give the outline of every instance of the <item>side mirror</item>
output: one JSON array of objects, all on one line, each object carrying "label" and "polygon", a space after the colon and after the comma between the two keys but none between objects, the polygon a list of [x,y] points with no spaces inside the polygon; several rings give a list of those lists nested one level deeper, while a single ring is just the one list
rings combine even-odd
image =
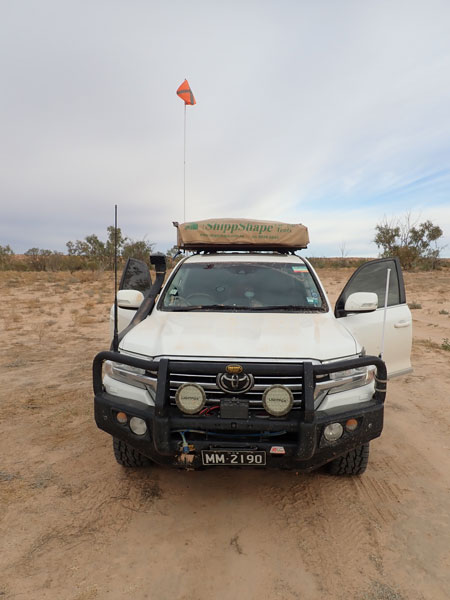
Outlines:
[{"label": "side mirror", "polygon": [[136,290],[119,290],[117,293],[117,301],[118,307],[122,308],[135,309],[139,308],[145,296],[140,291]]},{"label": "side mirror", "polygon": [[371,292],[356,292],[351,294],[350,294],[345,303],[344,309],[346,313],[357,312],[372,312],[376,310],[378,306],[378,294]]}]

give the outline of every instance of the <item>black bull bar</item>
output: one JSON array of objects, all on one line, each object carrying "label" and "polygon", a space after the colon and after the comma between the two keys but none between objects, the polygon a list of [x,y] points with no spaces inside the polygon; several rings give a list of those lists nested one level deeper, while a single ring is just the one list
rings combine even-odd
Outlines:
[{"label": "black bull bar", "polygon": [[[372,406],[383,405],[386,397],[387,372],[385,363],[381,358],[373,356],[365,356],[352,359],[340,360],[324,364],[314,364],[308,361],[293,363],[275,363],[239,362],[245,371],[250,370],[254,375],[279,376],[302,376],[302,402],[300,410],[290,414],[283,418],[258,420],[250,418],[246,419],[229,419],[210,416],[206,419],[200,416],[189,416],[189,428],[221,431],[232,430],[253,433],[284,430],[298,433],[302,440],[297,452],[297,459],[307,459],[314,453],[317,419],[314,407],[314,389],[317,376],[368,366],[376,366],[376,380],[375,391],[371,401]],[[177,371],[194,375],[216,374],[224,371],[229,362],[183,361],[165,358],[155,361],[145,360],[110,351],[103,351],[96,355],[93,362],[93,386],[96,397],[105,396],[102,380],[102,364],[107,360],[143,369],[149,371],[157,372],[157,384],[155,407],[142,407],[142,418],[149,410],[154,448],[158,454],[168,456],[173,455],[173,448],[171,444],[171,431],[186,428],[187,418],[171,411],[169,389],[171,362],[176,363]],[[116,397],[110,396],[111,401]]]}]

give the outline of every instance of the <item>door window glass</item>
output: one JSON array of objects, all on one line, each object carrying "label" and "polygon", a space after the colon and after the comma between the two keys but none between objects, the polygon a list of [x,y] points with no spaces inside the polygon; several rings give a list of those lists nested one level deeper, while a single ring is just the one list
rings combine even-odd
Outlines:
[{"label": "door window glass", "polygon": [[144,262],[137,259],[129,258],[121,278],[119,289],[124,290],[136,290],[140,291],[144,294],[151,288],[151,279],[149,269],[147,265]]},{"label": "door window glass", "polygon": [[391,268],[388,296],[388,306],[400,304],[400,292],[397,271],[395,261],[387,260],[370,263],[366,264],[358,271],[348,283],[338,301],[339,308],[343,308],[347,299],[352,293],[359,292],[373,292],[377,294],[378,298],[378,307],[383,307],[385,302],[387,270]]}]

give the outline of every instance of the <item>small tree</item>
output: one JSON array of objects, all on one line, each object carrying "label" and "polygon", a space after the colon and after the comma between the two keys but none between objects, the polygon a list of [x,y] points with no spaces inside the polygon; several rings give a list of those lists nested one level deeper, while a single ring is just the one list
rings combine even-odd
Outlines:
[{"label": "small tree", "polygon": [[143,261],[149,264],[149,258],[154,246],[154,244],[148,242],[144,239],[139,241],[135,240],[127,239],[123,247],[122,252],[122,257],[125,259],[131,258],[135,258]]},{"label": "small tree", "polygon": [[[78,240],[75,242],[70,241],[66,243],[69,256],[77,256],[84,257],[86,261],[86,265],[92,267],[101,269],[113,267],[114,255],[114,238],[115,230],[114,226],[107,227],[108,237],[106,243],[99,239],[96,234],[87,235],[83,240]],[[126,240],[122,235],[120,228],[117,228],[117,250],[118,256],[121,256],[122,248]]]},{"label": "small tree", "polygon": [[438,241],[443,235],[442,229],[428,220],[419,224],[411,222],[411,215],[407,214],[403,219],[389,222],[386,219],[375,227],[377,233],[374,240],[377,246],[382,249],[381,256],[386,257],[395,256],[399,258],[402,265],[405,269],[421,266],[431,269],[436,268],[442,247],[438,246]]},{"label": "small tree", "polygon": [[[108,234],[108,238],[105,245],[105,252],[107,260],[108,266],[111,270],[114,266],[114,252],[115,243],[117,243],[117,255],[119,258],[122,254],[123,248],[128,239],[122,235],[120,227],[115,230],[114,226],[109,226],[107,229]],[[116,233],[116,241],[115,238],[115,231]]]},{"label": "small tree", "polygon": [[14,253],[12,249],[9,245],[3,246],[0,245],[0,269],[4,269],[6,270],[10,268],[13,262]]},{"label": "small tree", "polygon": [[24,253],[27,258],[27,261],[32,270],[37,271],[47,271],[49,264],[49,258],[54,253],[50,250],[33,247]]},{"label": "small tree", "polygon": [[341,241],[339,248],[340,252],[340,258],[343,259],[347,257],[349,253],[348,249],[347,248],[346,241]]}]

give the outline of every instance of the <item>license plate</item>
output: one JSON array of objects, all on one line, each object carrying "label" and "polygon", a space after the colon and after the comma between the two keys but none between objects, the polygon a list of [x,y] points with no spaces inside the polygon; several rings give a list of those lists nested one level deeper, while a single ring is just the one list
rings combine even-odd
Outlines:
[{"label": "license plate", "polygon": [[205,465],[258,466],[266,466],[266,451],[215,450],[206,451],[202,449],[202,464]]}]

